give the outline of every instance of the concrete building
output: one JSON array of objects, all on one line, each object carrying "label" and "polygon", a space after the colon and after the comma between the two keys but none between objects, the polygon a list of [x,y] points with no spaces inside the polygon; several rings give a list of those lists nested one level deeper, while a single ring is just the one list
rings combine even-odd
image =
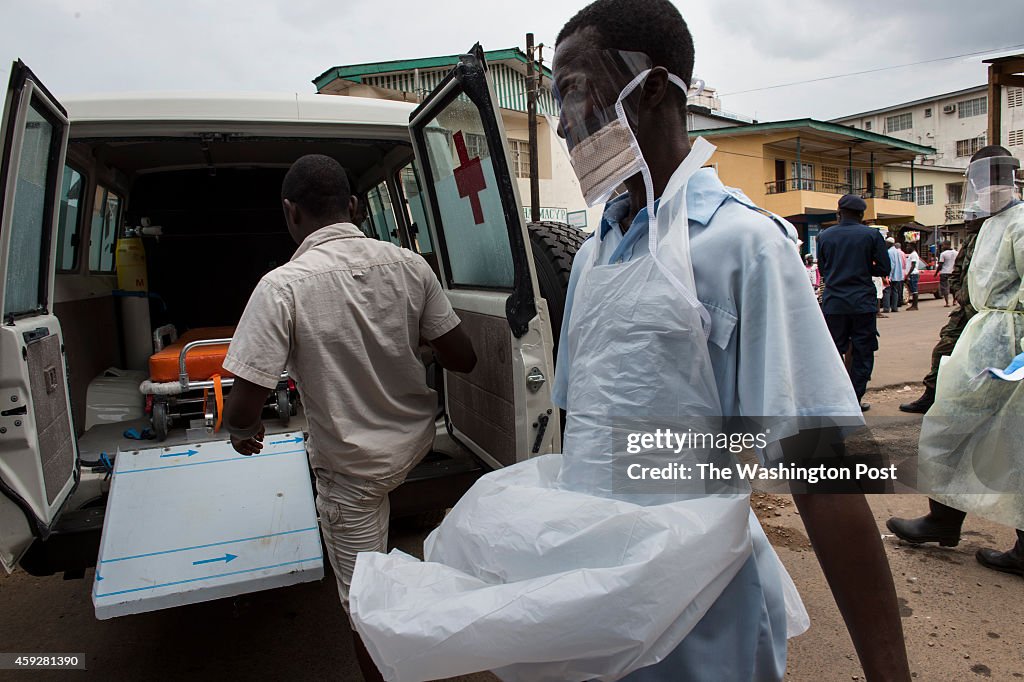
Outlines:
[{"label": "concrete building", "polygon": [[[558,109],[551,87],[551,71],[543,67],[538,100],[538,170],[542,219],[565,222],[590,231],[598,225],[602,208],[588,209],[570,163],[566,147],[555,131]],[[356,96],[414,102],[419,102],[444,78],[458,61],[458,55],[331,67],[312,80],[319,94]],[[490,77],[507,135],[512,167],[516,174],[525,217],[529,220],[530,184],[526,85],[528,58],[522,50],[512,48],[485,52]],[[722,110],[714,88],[705,88],[688,109],[689,128],[720,128],[751,123],[750,119]]]},{"label": "concrete building", "polygon": [[904,169],[897,165],[936,152],[933,148],[871,132],[811,119],[751,124],[733,127],[690,131],[692,136],[704,136],[718,147],[710,162],[725,184],[741,189],[755,204],[786,218],[797,227],[805,253],[816,254],[817,237],[821,230],[836,221],[838,201],[843,194],[854,193],[865,197],[867,204],[865,219],[896,234],[916,227],[922,218],[912,192],[902,185]]},{"label": "concrete building", "polygon": [[[921,222],[957,242],[962,235],[963,211],[963,171],[976,151],[989,143],[987,138],[989,103],[987,85],[969,88],[838,118],[832,121],[860,130],[876,132],[917,144],[933,147],[936,153],[915,157],[914,183],[910,183],[908,163],[902,175],[893,173],[893,187],[912,187],[921,210]],[[1024,162],[1024,87],[1004,87],[1001,99],[1002,139],[998,142]]]}]

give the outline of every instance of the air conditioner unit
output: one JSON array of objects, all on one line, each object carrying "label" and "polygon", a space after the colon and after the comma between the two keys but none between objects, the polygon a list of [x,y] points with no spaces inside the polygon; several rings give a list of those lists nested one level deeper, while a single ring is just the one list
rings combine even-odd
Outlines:
[{"label": "air conditioner unit", "polygon": [[948,104],[943,106],[943,113],[947,114],[951,114],[956,112],[956,104]]}]

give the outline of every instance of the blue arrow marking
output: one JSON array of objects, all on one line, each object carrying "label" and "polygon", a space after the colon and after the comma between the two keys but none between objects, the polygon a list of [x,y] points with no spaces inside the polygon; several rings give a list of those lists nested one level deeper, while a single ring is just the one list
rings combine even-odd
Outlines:
[{"label": "blue arrow marking", "polygon": [[208,564],[222,561],[225,563],[229,563],[238,557],[227,552],[224,556],[220,557],[203,560],[195,561],[194,560],[193,565],[197,565]]},{"label": "blue arrow marking", "polygon": [[273,445],[293,443],[299,443],[303,442],[303,437],[295,437],[295,438],[278,441],[272,442],[269,444]]},{"label": "blue arrow marking", "polygon": [[199,451],[191,449],[190,450],[183,452],[168,453],[160,456],[162,458],[185,456],[190,457],[194,455],[199,454]]}]

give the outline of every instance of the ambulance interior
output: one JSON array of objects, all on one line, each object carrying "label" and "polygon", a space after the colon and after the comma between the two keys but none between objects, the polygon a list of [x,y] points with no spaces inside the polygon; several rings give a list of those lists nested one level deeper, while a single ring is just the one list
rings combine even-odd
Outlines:
[{"label": "ambulance interior", "polygon": [[[360,227],[370,236],[416,247],[436,269],[412,165],[413,153],[407,141],[328,139],[213,139],[208,137],[71,139],[60,202],[55,307],[65,337],[72,407],[83,462],[97,462],[105,454],[127,449],[227,438],[218,425],[224,396],[230,392],[230,378],[219,367],[226,345],[199,346],[188,351],[185,364],[191,390],[176,389],[180,351],[185,340],[229,337],[261,275],[288,261],[296,247],[286,228],[280,203],[280,186],[290,163],[306,153],[331,155],[348,168],[367,204],[367,221]],[[272,393],[263,417],[269,433],[304,429],[305,421],[294,385],[284,376],[278,390]],[[140,442],[124,435],[133,433],[157,438]],[[157,417],[166,421],[163,429],[154,428]],[[437,372],[430,371],[428,381],[437,382]]]}]

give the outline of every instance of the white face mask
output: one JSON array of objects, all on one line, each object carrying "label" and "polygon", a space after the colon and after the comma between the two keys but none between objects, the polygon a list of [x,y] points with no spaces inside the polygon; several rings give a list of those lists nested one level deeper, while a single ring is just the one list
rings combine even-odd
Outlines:
[{"label": "white face mask", "polygon": [[997,214],[1016,199],[1014,188],[1003,185],[992,185],[976,191],[975,201],[965,208],[965,214],[980,216],[988,216]]},{"label": "white face mask", "polygon": [[570,161],[580,183],[586,204],[590,207],[598,205],[607,200],[624,179],[640,173],[643,167],[643,159],[633,149],[633,136],[628,126],[619,120],[614,120],[573,147],[570,153]]}]

